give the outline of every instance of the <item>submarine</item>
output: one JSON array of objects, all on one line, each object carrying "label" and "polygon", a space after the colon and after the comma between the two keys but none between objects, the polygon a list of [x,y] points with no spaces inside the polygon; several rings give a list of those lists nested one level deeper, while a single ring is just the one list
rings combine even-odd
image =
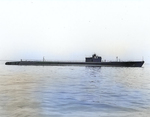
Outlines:
[{"label": "submarine", "polygon": [[95,54],[93,54],[92,57],[87,57],[85,58],[85,62],[71,62],[55,61],[44,61],[44,58],[43,61],[22,61],[22,60],[20,61],[6,62],[5,65],[28,65],[43,66],[68,66],[72,65],[73,66],[77,65],[80,66],[78,65],[87,66],[105,66],[120,67],[142,67],[142,66],[144,63],[144,61],[112,61],[110,62],[102,61],[102,57],[98,56]]}]

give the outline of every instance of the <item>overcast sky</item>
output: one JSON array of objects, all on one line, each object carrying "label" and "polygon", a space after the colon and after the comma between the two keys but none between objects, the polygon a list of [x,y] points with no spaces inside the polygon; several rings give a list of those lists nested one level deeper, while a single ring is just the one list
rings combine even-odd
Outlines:
[{"label": "overcast sky", "polygon": [[143,57],[145,61],[150,63],[150,0],[0,0],[0,60],[9,60],[32,59],[42,59],[44,55],[46,60],[84,60],[84,56],[91,56],[91,54],[95,53],[99,55],[104,59],[109,60],[115,60],[117,55],[121,60],[142,60]]}]

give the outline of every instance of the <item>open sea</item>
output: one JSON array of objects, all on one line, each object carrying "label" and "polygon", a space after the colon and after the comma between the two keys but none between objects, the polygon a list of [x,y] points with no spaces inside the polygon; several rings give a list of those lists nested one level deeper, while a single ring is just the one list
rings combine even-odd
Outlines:
[{"label": "open sea", "polygon": [[6,66],[4,61],[0,61],[0,117],[134,117],[150,117],[150,64],[144,64],[144,66],[140,68],[124,67],[98,67],[76,66]]}]

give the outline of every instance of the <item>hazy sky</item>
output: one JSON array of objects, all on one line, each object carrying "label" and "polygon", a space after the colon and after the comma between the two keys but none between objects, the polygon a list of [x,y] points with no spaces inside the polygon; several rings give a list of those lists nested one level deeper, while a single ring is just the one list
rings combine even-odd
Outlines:
[{"label": "hazy sky", "polygon": [[89,56],[94,53],[96,53],[104,59],[109,60],[115,60],[117,55],[121,60],[142,60],[142,56],[145,61],[150,63],[150,0],[0,0],[0,59],[3,60],[38,59],[40,59],[44,56],[46,60],[84,60],[84,56]]}]

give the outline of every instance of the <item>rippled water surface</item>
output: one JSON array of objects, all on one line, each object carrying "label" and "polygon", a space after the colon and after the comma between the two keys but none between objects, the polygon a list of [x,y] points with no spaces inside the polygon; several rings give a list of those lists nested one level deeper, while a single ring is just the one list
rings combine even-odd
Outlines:
[{"label": "rippled water surface", "polygon": [[0,64],[0,117],[130,117],[134,116],[139,117],[148,117],[150,113],[150,65],[146,64],[141,68],[117,67],[97,67],[75,66],[4,66],[5,61],[1,61]]}]

